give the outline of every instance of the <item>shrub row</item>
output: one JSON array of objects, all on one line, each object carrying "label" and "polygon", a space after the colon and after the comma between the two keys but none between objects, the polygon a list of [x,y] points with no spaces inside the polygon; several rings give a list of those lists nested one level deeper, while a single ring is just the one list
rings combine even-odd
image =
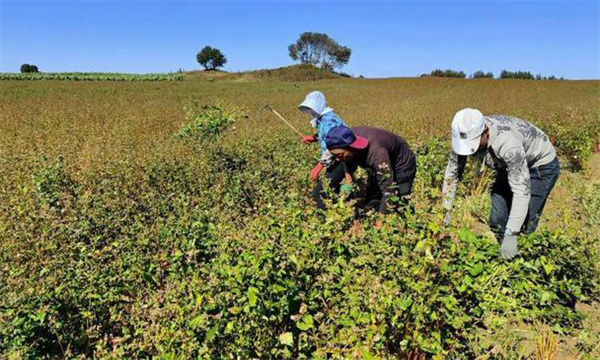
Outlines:
[{"label": "shrub row", "polygon": [[[534,75],[528,71],[514,71],[502,70],[500,74],[499,79],[514,79],[537,80],[565,80],[563,77],[559,78],[552,76],[547,77],[540,74]],[[465,72],[448,69],[446,70],[436,69],[427,74],[422,74],[421,76],[449,77],[458,78],[466,78],[467,76]],[[474,72],[470,77],[474,79],[481,78],[494,78],[494,74],[491,72],[486,72],[479,70]]]},{"label": "shrub row", "polygon": [[170,81],[183,80],[185,76],[182,74],[136,74],[114,73],[80,73],[76,72],[72,73],[40,73],[36,71],[34,72],[10,73],[0,73],[0,80],[60,80],[83,81],[166,81],[164,80]]}]

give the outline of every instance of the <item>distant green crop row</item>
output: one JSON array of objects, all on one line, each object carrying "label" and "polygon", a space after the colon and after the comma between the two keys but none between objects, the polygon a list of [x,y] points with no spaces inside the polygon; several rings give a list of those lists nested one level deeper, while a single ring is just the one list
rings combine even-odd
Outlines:
[{"label": "distant green crop row", "polygon": [[138,74],[116,73],[85,73],[75,72],[73,73],[0,73],[0,80],[60,80],[83,81],[176,81],[185,79],[183,74]]}]

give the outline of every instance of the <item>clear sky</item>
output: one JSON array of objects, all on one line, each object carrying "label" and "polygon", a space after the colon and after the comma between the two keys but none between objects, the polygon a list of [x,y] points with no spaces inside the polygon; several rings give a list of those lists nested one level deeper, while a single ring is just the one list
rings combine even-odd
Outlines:
[{"label": "clear sky", "polygon": [[228,60],[224,70],[235,71],[285,66],[293,63],[286,48],[304,31],[324,32],[353,50],[350,63],[341,70],[354,75],[373,77],[414,76],[438,68],[462,70],[468,73],[480,69],[498,74],[501,69],[530,71],[536,74],[562,76],[573,79],[600,78],[600,0],[460,1],[227,1],[145,1],[141,0],[119,1],[54,1],[0,0],[0,72],[18,72],[21,63],[31,63],[48,72],[70,71],[163,72],[198,69],[194,55],[205,45],[215,46],[223,51]]}]

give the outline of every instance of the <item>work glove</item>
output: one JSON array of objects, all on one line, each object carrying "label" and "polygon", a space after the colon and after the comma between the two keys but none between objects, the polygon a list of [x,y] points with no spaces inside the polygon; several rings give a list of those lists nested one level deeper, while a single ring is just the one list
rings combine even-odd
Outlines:
[{"label": "work glove", "polygon": [[310,175],[310,177],[312,181],[317,181],[320,172],[323,168],[323,164],[319,163],[311,170]]},{"label": "work glove", "polygon": [[443,225],[447,227],[451,225],[451,215],[450,211],[446,211],[444,215],[443,221]]},{"label": "work glove", "polygon": [[509,260],[516,256],[518,251],[517,246],[517,235],[511,234],[505,234],[505,235],[501,244],[500,250],[500,254],[503,259]]},{"label": "work glove", "polygon": [[312,143],[317,141],[317,140],[316,136],[312,135],[308,135],[310,136],[304,136],[301,140],[302,143],[307,144]]},{"label": "work glove", "polygon": [[348,184],[344,184],[340,186],[340,192],[347,195],[351,194],[353,189],[352,187],[353,186]]}]

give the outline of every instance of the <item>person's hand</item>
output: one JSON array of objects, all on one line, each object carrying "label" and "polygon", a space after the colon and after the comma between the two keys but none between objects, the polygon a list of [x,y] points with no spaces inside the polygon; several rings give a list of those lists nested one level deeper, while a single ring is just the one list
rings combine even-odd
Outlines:
[{"label": "person's hand", "polygon": [[450,211],[446,211],[444,215],[443,221],[443,225],[447,227],[451,225],[451,215]]},{"label": "person's hand", "polygon": [[310,177],[312,181],[317,181],[320,172],[323,168],[323,164],[319,163],[311,170],[310,175]]},{"label": "person's hand", "polygon": [[382,228],[383,224],[381,220],[377,220],[373,226],[376,230],[380,230]]},{"label": "person's hand", "polygon": [[500,249],[500,254],[503,259],[509,260],[516,256],[518,252],[517,245],[517,235],[509,234],[505,234]]},{"label": "person's hand", "polygon": [[317,141],[317,140],[316,136],[312,135],[308,135],[310,136],[304,136],[301,140],[302,143],[307,144],[312,143]]}]

